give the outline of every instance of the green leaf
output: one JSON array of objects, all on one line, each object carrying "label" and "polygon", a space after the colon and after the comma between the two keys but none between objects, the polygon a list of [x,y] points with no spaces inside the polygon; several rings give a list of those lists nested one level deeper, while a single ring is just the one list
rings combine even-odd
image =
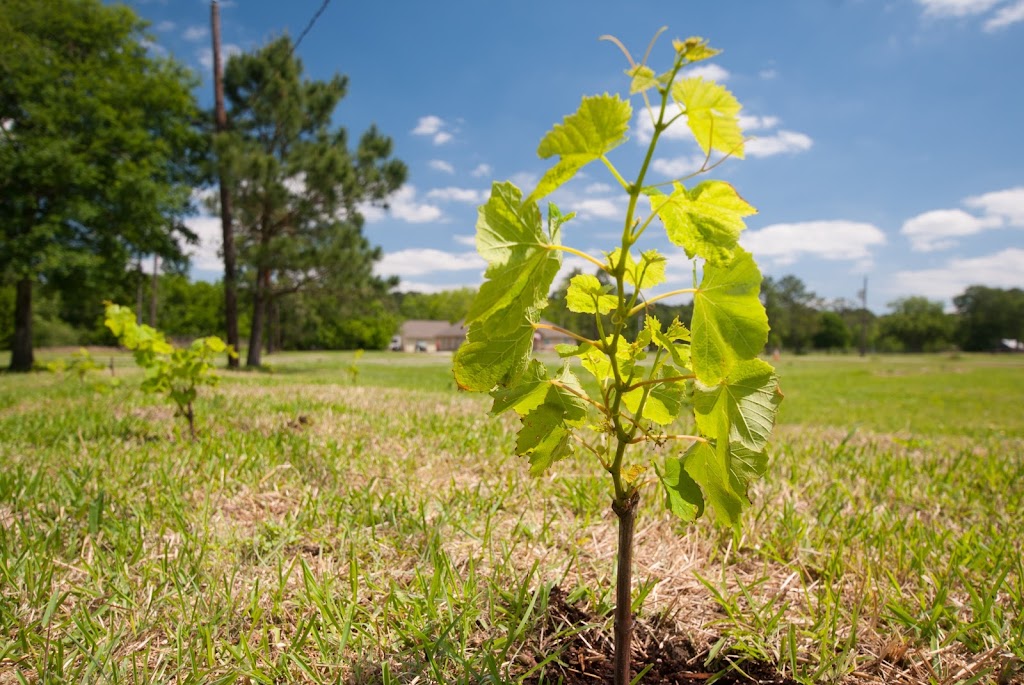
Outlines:
[{"label": "green leaf", "polygon": [[558,155],[560,159],[558,163],[546,172],[528,200],[535,201],[544,197],[573,177],[580,168],[604,155],[625,141],[632,113],[631,105],[617,96],[605,95],[584,97],[577,112],[564,118],[563,123],[556,125],[542,140],[536,153],[543,159]]},{"label": "green leaf", "polygon": [[692,321],[691,365],[698,379],[707,386],[718,384],[740,361],[756,357],[766,344],[769,327],[766,314],[759,298],[761,275],[750,254],[737,247],[737,253],[732,263],[723,268],[706,263],[700,286],[694,296],[694,308]]},{"label": "green leaf", "polygon": [[665,472],[658,471],[658,475],[664,487],[666,496],[666,506],[671,512],[684,521],[691,522],[703,516],[705,506],[704,499],[699,486],[684,469],[682,459],[668,459],[665,463]]},{"label": "green leaf", "polygon": [[704,181],[688,191],[679,183],[674,185],[674,190],[670,196],[654,195],[650,198],[652,210],[657,212],[665,226],[668,237],[675,244],[684,248],[689,258],[700,257],[718,266],[726,265],[734,256],[740,234],[746,227],[742,218],[756,213],[756,209],[747,203],[730,184],[720,181]]},{"label": "green leaf", "polygon": [[521,415],[527,414],[545,402],[548,391],[551,386],[546,367],[535,359],[530,361],[528,368],[513,386],[492,391],[491,395],[494,400],[491,411],[492,415],[496,415],[512,409]]},{"label": "green leaf", "polygon": [[632,95],[643,92],[651,88],[657,87],[659,83],[654,71],[649,67],[639,63],[624,73],[631,78],[630,95]]},{"label": "green leaf", "polygon": [[683,455],[683,469],[699,485],[707,503],[711,505],[719,522],[732,526],[737,526],[743,508],[750,504],[745,495],[736,490],[737,480],[729,470],[729,460],[728,443],[723,441],[716,446],[705,443],[696,443]]},{"label": "green leaf", "polygon": [[666,331],[662,331],[661,323],[656,317],[648,316],[644,327],[651,332],[652,342],[671,354],[673,362],[680,368],[690,369],[690,346],[674,344],[678,341],[688,342],[690,338],[690,332],[676,317]]},{"label": "green leaf", "polygon": [[579,313],[595,313],[608,314],[618,306],[618,300],[615,296],[608,294],[612,290],[612,285],[603,285],[596,276],[588,274],[578,274],[572,278],[566,296],[567,308],[571,311]]},{"label": "green leaf", "polygon": [[[652,249],[642,252],[640,262],[635,261],[631,253],[627,252],[626,257],[624,279],[630,285],[643,289],[653,287],[664,282],[667,259],[656,250]],[[621,248],[617,248],[608,254],[606,262],[611,272],[616,269],[621,256]]]},{"label": "green leaf", "polygon": [[515,315],[522,314],[521,322],[506,329],[498,330],[480,322],[472,323],[467,332],[466,341],[457,350],[453,363],[456,382],[461,389],[486,393],[496,387],[510,385],[526,369],[532,349],[534,332],[533,323],[539,322],[539,312],[527,309],[520,312],[510,312]]},{"label": "green leaf", "polygon": [[[457,350],[453,364],[456,380],[460,388],[475,391],[489,391],[498,385],[509,386],[526,367],[533,342],[533,324],[539,322],[539,312],[548,305],[547,294],[562,262],[559,253],[549,248],[557,243],[557,225],[553,229],[555,236],[545,233],[539,211],[534,203],[521,201],[521,191],[509,182],[494,184],[488,202],[479,208],[477,226],[477,249],[489,264],[485,275],[486,279],[467,314],[467,341]],[[554,224],[563,218],[559,212]]]},{"label": "green leaf", "polygon": [[[685,381],[680,380],[651,385],[648,389],[647,398],[642,411],[642,417],[660,425],[669,425],[678,417],[681,410],[685,388]],[[643,396],[645,388],[640,386],[622,395],[622,401],[630,412],[636,414]],[[680,371],[671,366],[665,365],[658,370],[656,377],[662,379],[680,376]]]},{"label": "green leaf", "polygon": [[[540,369],[532,365],[528,373],[529,379],[522,393],[515,397],[513,393],[495,399],[495,407],[513,408],[524,414],[516,445],[516,453],[530,457],[531,475],[539,475],[556,461],[571,453],[572,449],[569,438],[571,428],[582,425],[587,415],[587,406],[581,396],[584,392],[578,380],[566,364],[554,381],[545,379],[546,374],[539,362],[533,361]],[[542,402],[537,402],[537,394],[542,386],[546,386]]]},{"label": "green leaf", "polygon": [[672,88],[673,98],[685,108],[688,124],[697,142],[706,155],[712,149],[740,158],[744,157],[742,132],[739,126],[738,116],[741,106],[733,95],[724,87],[712,81],[705,81],[701,76],[676,82]]},{"label": "green leaf", "polygon": [[765,448],[773,428],[778,408],[782,398],[777,377],[771,365],[759,359],[740,361],[719,384],[708,386],[699,381],[695,382],[694,409],[697,425],[704,436],[737,444],[753,452],[759,452]]}]

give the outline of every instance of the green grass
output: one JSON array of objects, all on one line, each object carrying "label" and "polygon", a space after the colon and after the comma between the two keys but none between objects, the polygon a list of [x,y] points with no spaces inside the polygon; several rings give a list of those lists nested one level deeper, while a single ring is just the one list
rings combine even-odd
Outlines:
[{"label": "green grass", "polygon": [[[187,428],[160,400],[127,389],[139,376],[123,355],[114,364],[126,387],[102,396],[73,380],[45,374],[0,378],[0,682],[513,682],[551,670],[560,638],[542,630],[549,589],[556,584],[600,612],[610,608],[615,531],[607,487],[596,466],[582,458],[559,463],[553,476],[532,480],[512,450],[514,425],[488,417],[486,398],[456,394],[444,356],[369,353],[361,360],[358,386],[346,380],[351,354],[274,354],[273,373],[233,373],[198,402],[199,441],[186,440]],[[805,683],[1012,682],[1024,652],[1024,539],[1019,522],[1024,518],[1024,361],[1014,357],[786,358],[779,365],[786,397],[768,477],[751,494],[754,505],[737,534],[706,521],[684,528],[663,511],[656,490],[648,489],[637,530],[636,579],[644,616],[664,614],[695,641],[766,660]]]}]

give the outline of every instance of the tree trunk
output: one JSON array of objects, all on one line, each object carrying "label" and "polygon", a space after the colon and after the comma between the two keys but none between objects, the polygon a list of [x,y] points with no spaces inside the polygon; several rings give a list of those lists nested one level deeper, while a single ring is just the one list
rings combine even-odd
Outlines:
[{"label": "tree trunk", "polygon": [[261,268],[257,270],[254,298],[254,308],[248,349],[246,367],[257,368],[261,365],[261,356],[263,344],[264,331],[269,295],[267,284],[269,274],[268,270]]},{"label": "tree trunk", "polygon": [[149,325],[155,329],[157,325],[158,289],[158,275],[159,259],[158,255],[154,254],[153,259],[153,271],[151,279],[150,307],[149,312]]},{"label": "tree trunk", "polygon": [[277,298],[273,297],[268,297],[268,307],[267,334],[266,338],[267,342],[266,349],[268,355],[274,353],[278,348],[277,344],[278,322],[278,305]]},{"label": "tree trunk", "polygon": [[635,493],[625,502],[613,501],[612,506],[619,523],[614,632],[615,651],[614,664],[614,685],[629,685],[631,679],[630,675],[632,630],[633,626],[631,589],[633,538],[638,497]]},{"label": "tree trunk", "polygon": [[32,322],[32,294],[33,280],[29,277],[22,277],[16,284],[15,319],[15,328],[12,343],[12,351],[9,370],[13,372],[27,372],[32,370],[34,364]]},{"label": "tree trunk", "polygon": [[[240,343],[238,327],[236,259],[234,240],[231,196],[223,167],[219,174],[220,203],[222,226],[222,245],[224,268],[225,314],[227,343],[238,352]],[[219,134],[227,129],[227,121],[224,103],[221,52],[220,20],[218,3],[214,0],[211,4],[211,29],[213,45],[213,70],[215,98],[215,120],[216,130]],[[228,355],[228,368],[239,368],[239,358]]]}]

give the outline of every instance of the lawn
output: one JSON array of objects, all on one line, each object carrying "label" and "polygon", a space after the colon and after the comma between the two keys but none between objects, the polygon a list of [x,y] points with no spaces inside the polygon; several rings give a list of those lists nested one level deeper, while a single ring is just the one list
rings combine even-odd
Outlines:
[{"label": "lawn", "polygon": [[[272,355],[272,372],[229,374],[217,390],[204,390],[196,409],[200,436],[194,443],[167,404],[129,389],[138,376],[127,356],[112,355],[125,386],[105,395],[58,374],[0,375],[0,683],[29,682],[550,682],[594,668],[609,629],[615,529],[606,482],[584,457],[559,463],[551,476],[533,480],[512,451],[513,419],[490,419],[486,398],[456,393],[445,356],[367,353],[353,384],[344,352]],[[641,651],[657,651],[659,634],[693,649],[692,682],[714,682],[717,671],[733,666],[728,678],[765,663],[801,683],[1024,683],[1024,532],[1024,358],[991,356],[837,357],[784,357],[778,364],[785,394],[769,472],[750,497],[754,503],[738,534],[705,520],[685,528],[664,512],[657,488],[647,489],[637,529],[635,604],[643,624]]]}]

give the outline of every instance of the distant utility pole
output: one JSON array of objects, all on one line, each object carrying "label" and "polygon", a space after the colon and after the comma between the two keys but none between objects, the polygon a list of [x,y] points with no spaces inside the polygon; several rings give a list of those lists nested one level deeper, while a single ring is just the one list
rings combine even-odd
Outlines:
[{"label": "distant utility pole", "polygon": [[862,290],[858,293],[861,299],[861,308],[862,306],[861,319],[860,342],[859,348],[860,356],[865,356],[867,352],[867,338],[868,316],[867,302],[868,280],[867,276],[865,276]]},{"label": "distant utility pole", "polygon": [[[239,350],[236,262],[232,218],[232,204],[228,185],[225,178],[225,169],[219,164],[220,203],[222,226],[222,244],[224,267],[225,312],[227,341],[235,350]],[[215,97],[215,129],[218,134],[227,130],[227,122],[224,104],[219,6],[217,0],[211,0],[211,30],[213,46],[213,74]],[[239,358],[229,356],[228,363],[229,368],[239,368]]]}]

